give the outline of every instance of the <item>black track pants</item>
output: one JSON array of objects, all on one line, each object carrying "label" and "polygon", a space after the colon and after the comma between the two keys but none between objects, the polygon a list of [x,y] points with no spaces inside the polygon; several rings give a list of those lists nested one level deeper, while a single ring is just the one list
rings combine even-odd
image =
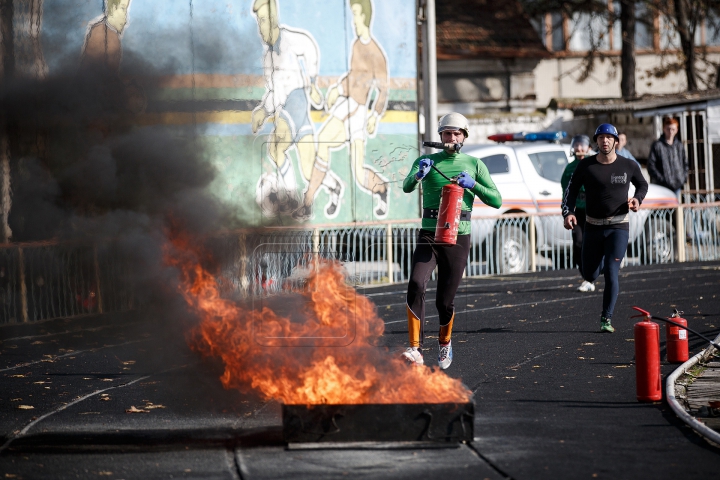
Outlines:
[{"label": "black track pants", "polygon": [[600,274],[604,274],[605,282],[605,287],[603,295],[603,309],[601,315],[608,319],[612,317],[619,293],[619,270],[627,248],[629,235],[629,230],[617,228],[588,225],[584,231],[582,265],[584,279],[590,282],[594,282]]},{"label": "black track pants", "polygon": [[575,214],[574,214],[578,222],[572,230],[573,248],[573,261],[575,267],[576,265],[582,276],[582,255],[583,233],[586,222],[586,215],[584,209],[576,209]]},{"label": "black track pants", "polygon": [[427,283],[437,264],[438,270],[438,278],[436,298],[436,305],[439,315],[440,325],[447,325],[453,317],[454,309],[454,299],[465,269],[469,253],[470,235],[458,235],[456,245],[436,244],[434,240],[434,231],[420,230],[417,246],[412,256],[412,269],[408,285],[407,300],[408,307],[424,324],[425,308],[425,296]]}]

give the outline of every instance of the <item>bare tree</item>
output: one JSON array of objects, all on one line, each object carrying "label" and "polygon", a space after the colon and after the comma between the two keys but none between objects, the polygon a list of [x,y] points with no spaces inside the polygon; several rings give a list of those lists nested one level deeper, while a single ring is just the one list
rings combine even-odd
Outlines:
[{"label": "bare tree", "polygon": [[695,0],[674,0],[672,4],[674,8],[674,18],[675,28],[679,36],[682,50],[682,55],[681,59],[684,65],[688,91],[693,91],[697,90],[697,79],[695,69],[695,59],[696,59],[694,42],[696,30],[698,26],[700,7],[704,2]]},{"label": "bare tree", "polygon": [[635,0],[621,0],[620,23],[621,21],[621,36],[622,42],[620,63],[622,72],[621,77],[621,94],[624,99],[631,99],[636,97],[635,74],[636,69],[635,52],[635,28],[636,24],[635,11]]},{"label": "bare tree", "polygon": [[676,34],[680,44],[677,51],[661,51],[661,55],[675,56],[676,60],[672,62],[664,62],[663,67],[652,73],[659,77],[672,72],[684,71],[688,91],[695,91],[702,87],[711,88],[718,84],[720,63],[709,55],[705,46],[695,45],[696,36],[704,22],[709,29],[717,32],[719,27],[720,0],[674,0],[670,2],[655,2],[651,0],[644,0],[648,7],[666,21],[670,25],[671,35]]}]

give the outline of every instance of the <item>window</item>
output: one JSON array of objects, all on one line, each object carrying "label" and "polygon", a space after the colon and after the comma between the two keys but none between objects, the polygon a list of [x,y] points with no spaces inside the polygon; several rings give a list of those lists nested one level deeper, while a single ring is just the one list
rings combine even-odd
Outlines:
[{"label": "window", "polygon": [[635,49],[654,49],[654,42],[653,38],[654,34],[653,28],[654,17],[653,13],[649,11],[646,4],[639,2],[635,4],[636,10]]},{"label": "window", "polygon": [[[571,14],[555,12],[541,15],[531,21],[546,48],[554,52],[587,52],[594,48],[601,51],[620,51],[622,47],[621,4],[620,0],[607,0],[607,10],[577,11]],[[635,2],[635,48],[642,51],[677,50],[681,48],[678,34],[674,27],[674,18],[668,18],[657,5],[653,6],[651,2]],[[720,46],[720,20],[716,12],[710,6],[705,17],[698,22],[694,40],[696,46]],[[579,2],[578,8],[594,2]]]},{"label": "window", "polygon": [[496,154],[498,155],[493,155],[480,159],[487,167],[490,174],[494,174],[509,173],[509,159],[507,155],[501,154]]},{"label": "window", "polygon": [[613,10],[614,18],[612,34],[612,50],[622,50],[622,30],[620,17],[621,11],[621,5],[620,1],[613,1]]},{"label": "window", "polygon": [[564,170],[568,162],[567,156],[566,156],[564,151],[553,151],[549,152],[542,152],[528,155],[535,169],[540,176],[551,181],[560,182]]},{"label": "window", "polygon": [[570,32],[570,37],[568,47],[569,50],[578,51],[589,51],[594,47],[600,50],[605,50],[609,49],[609,41],[607,19],[602,17],[584,13],[576,13],[568,21]]},{"label": "window", "polygon": [[680,41],[678,32],[675,30],[673,22],[665,16],[660,16],[660,46],[661,50],[674,50],[680,48]]},{"label": "window", "polygon": [[705,44],[711,46],[716,46],[720,45],[720,18],[714,11],[709,11],[707,19],[706,18]]},{"label": "window", "polygon": [[552,29],[551,32],[552,51],[564,51],[566,48],[563,24],[563,18],[562,14],[558,13],[551,13],[550,15]]}]

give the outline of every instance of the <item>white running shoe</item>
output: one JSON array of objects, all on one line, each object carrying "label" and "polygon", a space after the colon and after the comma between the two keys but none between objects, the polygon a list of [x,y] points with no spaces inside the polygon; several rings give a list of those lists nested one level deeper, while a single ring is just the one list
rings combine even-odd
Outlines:
[{"label": "white running shoe", "polygon": [[443,370],[447,369],[451,365],[453,357],[453,353],[452,349],[451,340],[447,345],[443,345],[439,344],[438,365]]},{"label": "white running shoe", "polygon": [[593,283],[586,281],[584,281],[577,289],[577,291],[582,292],[593,292],[595,291],[595,287]]},{"label": "white running shoe", "polygon": [[411,365],[420,366],[424,365],[423,356],[418,347],[408,347],[405,352],[403,352],[402,356],[405,361]]}]

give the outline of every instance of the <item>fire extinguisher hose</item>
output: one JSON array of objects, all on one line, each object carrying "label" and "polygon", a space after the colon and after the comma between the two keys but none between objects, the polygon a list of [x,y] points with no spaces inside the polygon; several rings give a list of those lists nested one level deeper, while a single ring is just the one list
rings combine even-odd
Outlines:
[{"label": "fire extinguisher hose", "polygon": [[443,177],[449,181],[452,182],[454,182],[454,180],[450,178],[443,173],[433,165],[431,165],[431,169],[432,168]]},{"label": "fire extinguisher hose", "polygon": [[713,340],[698,332],[689,328],[689,327],[680,324],[667,318],[652,316],[651,318],[656,320],[661,321],[672,324],[681,328],[687,330],[696,335],[707,341],[714,347],[720,351],[720,345]]}]

